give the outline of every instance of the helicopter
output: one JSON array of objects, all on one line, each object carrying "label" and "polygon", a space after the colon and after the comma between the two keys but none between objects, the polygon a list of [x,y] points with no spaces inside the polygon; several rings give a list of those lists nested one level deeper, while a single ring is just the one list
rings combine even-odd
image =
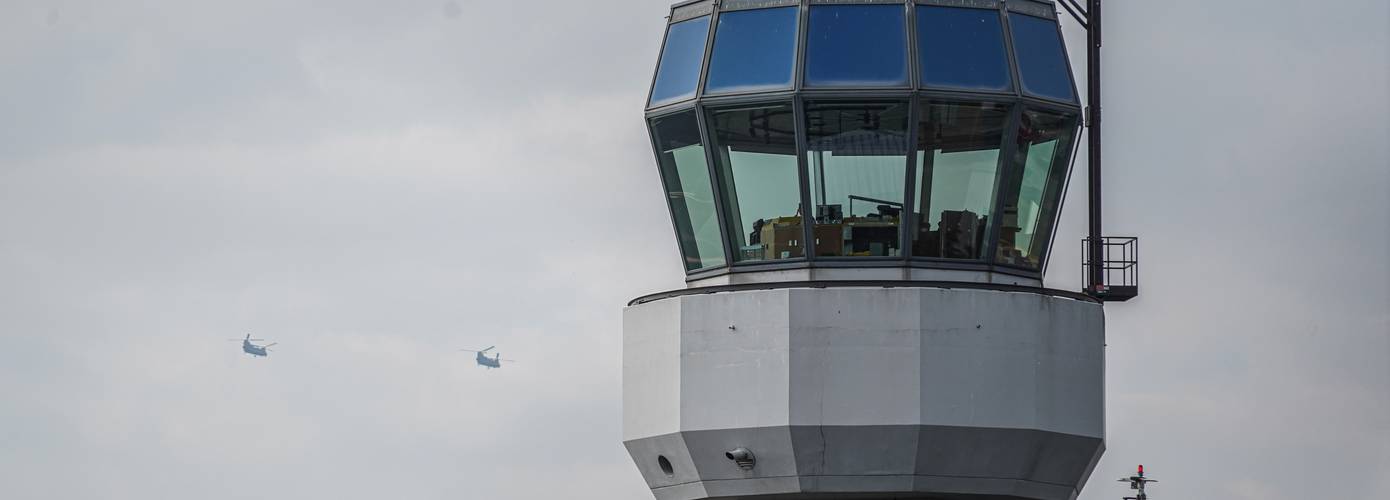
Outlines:
[{"label": "helicopter", "polygon": [[269,352],[268,347],[278,344],[274,343],[259,346],[252,343],[254,341],[264,341],[264,339],[252,339],[248,333],[244,339],[226,339],[230,341],[242,341],[242,348],[245,353],[250,354],[254,357],[267,357]]},{"label": "helicopter", "polygon": [[516,362],[513,360],[500,358],[500,353],[495,353],[493,357],[488,357],[485,353],[495,348],[495,346],[491,346],[481,350],[460,349],[460,351],[476,353],[475,360],[478,365],[489,369],[496,368],[501,368],[501,361]]}]

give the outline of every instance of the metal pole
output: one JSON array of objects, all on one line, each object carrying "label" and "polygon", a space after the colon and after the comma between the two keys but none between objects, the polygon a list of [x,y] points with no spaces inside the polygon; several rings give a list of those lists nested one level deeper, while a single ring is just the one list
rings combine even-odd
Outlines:
[{"label": "metal pole", "polygon": [[1088,288],[1093,294],[1099,292],[1104,284],[1103,267],[1104,258],[1102,234],[1101,145],[1101,100],[1100,57],[1102,25],[1101,0],[1088,0],[1087,58],[1088,148],[1088,172],[1089,246],[1090,259]]}]

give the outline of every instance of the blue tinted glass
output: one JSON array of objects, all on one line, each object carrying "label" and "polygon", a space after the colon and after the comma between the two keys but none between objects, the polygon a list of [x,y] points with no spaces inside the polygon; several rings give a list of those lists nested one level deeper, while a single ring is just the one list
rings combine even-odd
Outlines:
[{"label": "blue tinted glass", "polygon": [[1062,41],[1055,22],[1050,20],[1014,13],[1009,13],[1013,39],[1013,44],[1020,71],[1023,90],[1032,95],[1070,101],[1074,100],[1070,71],[1067,64]]},{"label": "blue tinted glass", "polygon": [[904,85],[908,83],[904,10],[902,5],[818,5],[810,8],[807,44],[806,85],[862,85],[885,86]]},{"label": "blue tinted glass", "polygon": [[727,12],[720,15],[717,27],[706,88],[708,92],[750,90],[762,88],[785,88],[791,85],[794,62],[798,7],[792,7]]},{"label": "blue tinted glass", "polygon": [[655,105],[693,97],[698,81],[709,25],[709,15],[699,18],[683,21],[670,26],[662,53],[651,97],[651,104]]},{"label": "blue tinted glass", "polygon": [[921,80],[924,85],[993,90],[1009,90],[1011,81],[999,11],[981,9],[917,6],[918,53],[921,59]]}]

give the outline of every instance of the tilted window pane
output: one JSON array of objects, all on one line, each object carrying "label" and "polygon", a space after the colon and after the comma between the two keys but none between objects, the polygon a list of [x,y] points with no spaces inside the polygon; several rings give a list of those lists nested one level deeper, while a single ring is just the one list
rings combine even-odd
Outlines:
[{"label": "tilted window pane", "polygon": [[812,203],[815,208],[814,247],[816,256],[901,256],[900,222],[905,198],[908,110],[907,102],[870,104],[856,103],[810,103],[806,107],[807,147],[807,175],[810,182]]},{"label": "tilted window pane", "polygon": [[1040,269],[1065,186],[1076,122],[1072,117],[1030,110],[1024,113],[1018,130],[1017,151],[1011,161],[1009,172],[1001,185],[1002,206],[1001,223],[996,262],[1031,269]]},{"label": "tilted window pane", "polygon": [[1006,104],[986,103],[958,104],[934,103],[923,107],[918,124],[917,161],[915,172],[914,219],[917,225],[913,242],[913,255],[923,257],[983,260],[994,203],[1000,152],[1009,111]]},{"label": "tilted window pane", "polygon": [[723,92],[791,87],[795,55],[798,7],[777,8],[724,12],[719,17],[706,87],[707,92]]},{"label": "tilted window pane", "polygon": [[818,5],[810,7],[806,57],[805,81],[808,86],[902,86],[908,84],[906,31],[903,5]]},{"label": "tilted window pane", "polygon": [[1070,70],[1067,64],[1063,43],[1055,21],[1014,13],[1009,14],[1013,38],[1013,44],[1020,71],[1024,92],[1031,95],[1069,101],[1075,101]]},{"label": "tilted window pane", "polygon": [[793,110],[790,104],[747,108],[717,110],[710,113],[708,122],[727,221],[730,225],[728,235],[735,250],[734,262],[800,258],[804,255],[804,241],[800,205],[801,201],[797,165]]},{"label": "tilted window pane", "polygon": [[683,21],[670,25],[653,86],[650,104],[654,106],[686,99],[693,97],[697,86],[709,27],[710,16],[704,16],[699,18]]},{"label": "tilted window pane", "polygon": [[704,147],[700,137],[695,115],[692,111],[668,117],[653,119],[651,127],[659,154],[659,164],[680,246],[688,271],[721,266],[726,263],[713,191]]},{"label": "tilted window pane", "polygon": [[924,86],[995,90],[1011,90],[1011,79],[999,12],[991,9],[917,6],[918,53],[920,58],[920,77]]}]

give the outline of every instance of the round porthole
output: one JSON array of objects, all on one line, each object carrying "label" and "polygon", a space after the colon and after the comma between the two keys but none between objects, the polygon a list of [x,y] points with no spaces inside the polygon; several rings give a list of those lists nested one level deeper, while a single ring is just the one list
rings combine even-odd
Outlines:
[{"label": "round porthole", "polygon": [[672,465],[666,457],[659,455],[657,459],[658,465],[664,474],[669,477],[673,477],[674,473]]}]

